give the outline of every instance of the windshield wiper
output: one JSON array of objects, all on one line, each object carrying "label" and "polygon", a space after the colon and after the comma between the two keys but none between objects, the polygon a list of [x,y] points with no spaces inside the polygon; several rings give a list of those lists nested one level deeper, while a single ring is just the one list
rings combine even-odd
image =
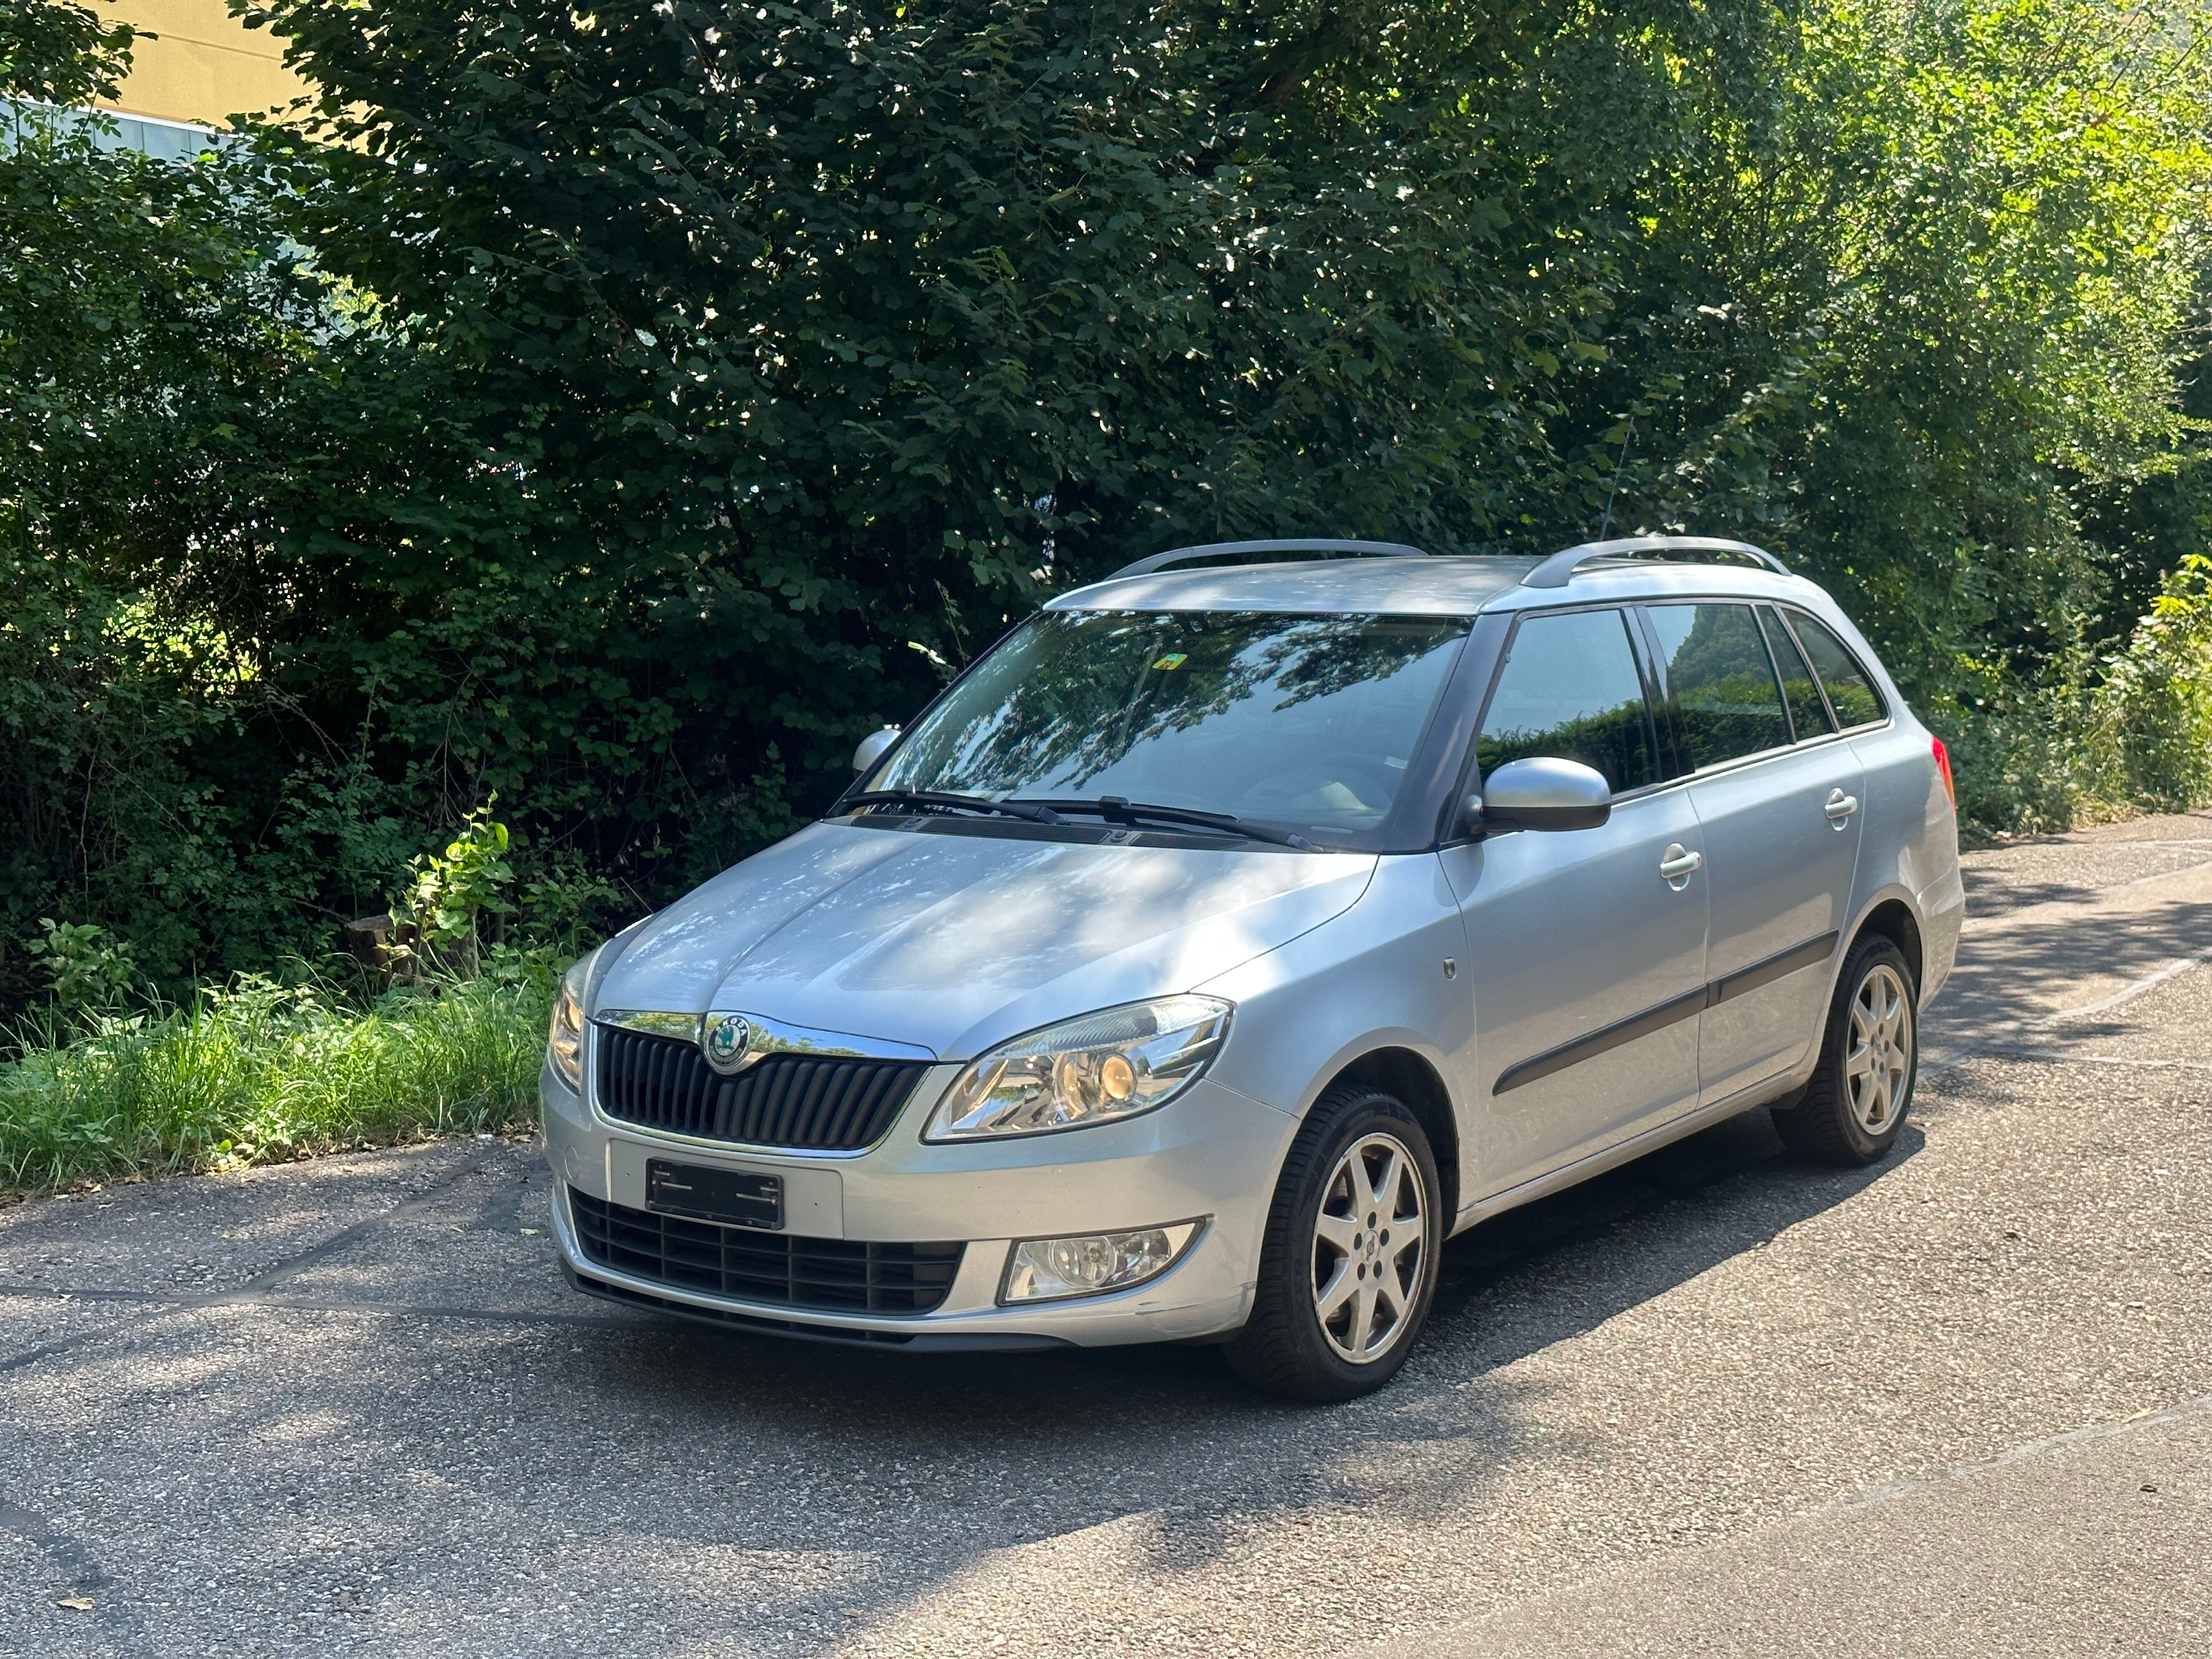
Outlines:
[{"label": "windshield wiper", "polygon": [[1113,819],[1190,824],[1302,850],[1316,850],[1314,844],[1301,836],[1242,820],[1232,815],[1172,806],[1133,802],[1120,796],[1104,796],[1090,800],[1078,799],[1017,803],[1055,811],[1089,811]]},{"label": "windshield wiper", "polygon": [[891,789],[866,792],[845,798],[846,806],[902,805],[1000,814],[1040,823],[1060,823],[1063,811],[1091,811],[1119,821],[1188,824],[1300,850],[1316,850],[1309,840],[1293,833],[1243,821],[1232,815],[1159,805],[1132,802],[1116,795],[1088,799],[1054,800],[994,799],[940,791]]},{"label": "windshield wiper", "polygon": [[881,805],[910,805],[1001,814],[1041,823],[1060,823],[1058,815],[1039,804],[1002,801],[947,792],[892,789],[866,792],[847,797],[843,804],[850,807]]}]

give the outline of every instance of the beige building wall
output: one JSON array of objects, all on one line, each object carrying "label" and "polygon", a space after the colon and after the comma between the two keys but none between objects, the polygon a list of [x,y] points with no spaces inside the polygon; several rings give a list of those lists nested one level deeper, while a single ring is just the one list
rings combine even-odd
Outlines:
[{"label": "beige building wall", "polygon": [[232,114],[265,112],[305,94],[306,86],[282,64],[283,40],[264,29],[250,29],[230,14],[222,0],[94,0],[94,8],[103,17],[125,21],[158,38],[140,37],[134,44],[131,70],[117,99],[106,106],[119,112],[212,126],[224,126]]}]

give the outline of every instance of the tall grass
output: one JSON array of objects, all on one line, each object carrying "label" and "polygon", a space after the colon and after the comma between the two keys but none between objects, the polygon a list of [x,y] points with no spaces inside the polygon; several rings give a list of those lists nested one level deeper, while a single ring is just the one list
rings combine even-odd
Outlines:
[{"label": "tall grass", "polygon": [[0,1062],[0,1189],[52,1188],[91,1178],[281,1161],[322,1151],[516,1125],[532,1119],[552,987],[549,975],[535,973],[407,989],[367,1000],[325,978],[292,986],[252,975],[198,995],[189,1006],[88,1018],[35,1015],[16,1028]]}]

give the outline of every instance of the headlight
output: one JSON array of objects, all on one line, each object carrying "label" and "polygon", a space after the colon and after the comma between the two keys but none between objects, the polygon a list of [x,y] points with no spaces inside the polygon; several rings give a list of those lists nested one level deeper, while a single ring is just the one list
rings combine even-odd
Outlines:
[{"label": "headlight", "polygon": [[1218,998],[1181,995],[1103,1010],[1018,1037],[978,1057],[956,1079],[937,1107],[923,1138],[937,1141],[1038,1133],[1126,1118],[1163,1106],[1203,1073],[1225,1039],[1232,1006]]},{"label": "headlight", "polygon": [[564,977],[551,1012],[548,1043],[549,1060],[555,1073],[571,1090],[580,1094],[583,1091],[581,1058],[584,1018],[582,998],[589,957],[574,965]]}]

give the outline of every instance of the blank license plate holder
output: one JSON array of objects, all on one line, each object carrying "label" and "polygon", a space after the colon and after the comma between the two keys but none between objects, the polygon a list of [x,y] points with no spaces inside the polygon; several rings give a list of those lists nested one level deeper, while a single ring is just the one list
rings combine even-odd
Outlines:
[{"label": "blank license plate holder", "polygon": [[779,1231],[784,1224],[783,1182],[781,1176],[768,1173],[696,1165],[655,1158],[647,1162],[647,1207],[657,1212],[719,1224]]}]

